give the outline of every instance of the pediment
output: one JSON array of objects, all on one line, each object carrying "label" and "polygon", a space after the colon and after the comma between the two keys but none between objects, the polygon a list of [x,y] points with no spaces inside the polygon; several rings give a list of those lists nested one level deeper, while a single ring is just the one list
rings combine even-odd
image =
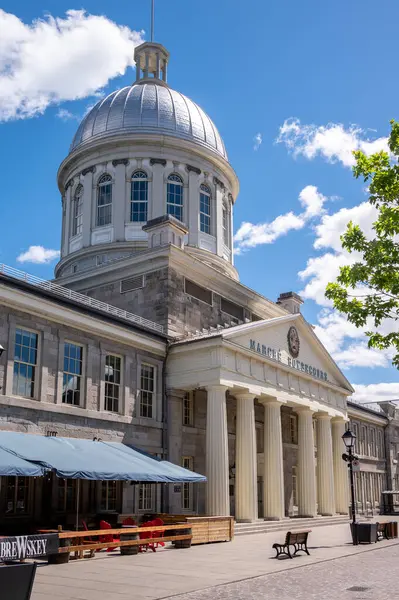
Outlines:
[{"label": "pediment", "polygon": [[232,342],[261,357],[267,358],[292,368],[296,373],[309,375],[319,382],[330,382],[353,393],[352,387],[316,335],[311,327],[300,314],[284,316],[262,321],[253,322],[236,327],[223,333],[223,338]]}]

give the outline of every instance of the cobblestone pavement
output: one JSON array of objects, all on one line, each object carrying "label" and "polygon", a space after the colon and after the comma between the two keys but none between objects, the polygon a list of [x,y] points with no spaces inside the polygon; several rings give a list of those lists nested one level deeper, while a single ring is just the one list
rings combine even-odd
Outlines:
[{"label": "cobblestone pavement", "polygon": [[309,566],[305,566],[226,585],[213,587],[209,589],[172,597],[176,600],[256,600],[264,599],[271,600],[388,600],[399,599],[399,545],[387,547],[376,547],[369,551],[359,554],[331,560]]}]

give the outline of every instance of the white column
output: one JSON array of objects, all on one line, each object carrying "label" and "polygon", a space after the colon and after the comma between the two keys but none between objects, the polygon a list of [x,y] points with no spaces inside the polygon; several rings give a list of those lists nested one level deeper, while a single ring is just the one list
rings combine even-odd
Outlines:
[{"label": "white column", "polygon": [[314,444],[312,413],[311,409],[303,409],[298,411],[298,506],[298,514],[302,517],[316,517],[316,486],[315,467]]},{"label": "white column", "polygon": [[334,478],[332,441],[331,424],[331,417],[328,415],[317,416],[317,479],[318,501],[318,513],[322,515],[333,515],[335,511]]},{"label": "white column", "polygon": [[150,200],[148,220],[165,215],[166,213],[164,174],[164,166],[159,163],[152,164],[152,187]]},{"label": "white column", "polygon": [[199,227],[199,188],[198,181],[199,175],[195,171],[191,170],[189,171],[188,200],[187,204],[188,208],[188,218],[185,219],[189,229],[188,240],[188,245],[198,245]]},{"label": "white column", "polygon": [[92,203],[93,195],[94,193],[95,202],[97,201],[96,196],[96,189],[93,190],[93,172],[94,168],[90,168],[85,171],[83,186],[84,186],[83,199],[83,217],[82,215],[83,223],[83,247],[87,247],[91,245],[92,216]]},{"label": "white column", "polygon": [[206,500],[207,514],[213,516],[226,516],[230,515],[229,496],[229,471],[226,396],[227,387],[223,386],[212,386],[207,389],[207,416],[206,439],[206,463],[207,485],[207,496]]},{"label": "white column", "polygon": [[255,422],[254,395],[250,394],[241,394],[236,395],[237,407],[236,432],[236,504],[235,515],[237,520],[248,522],[254,521],[258,518],[257,503],[257,462]]},{"label": "white column", "polygon": [[335,494],[335,509],[337,513],[344,514],[348,514],[349,504],[348,468],[347,467],[347,463],[342,459],[342,455],[345,451],[345,449],[342,437],[345,431],[345,423],[343,419],[333,419],[332,424],[332,437],[333,459]]},{"label": "white column", "polygon": [[264,464],[263,487],[264,511],[264,518],[268,520],[279,520],[283,519],[285,514],[284,497],[284,482],[283,459],[282,435],[281,414],[281,403],[276,400],[265,401],[261,400],[264,405]]},{"label": "white column", "polygon": [[112,209],[112,222],[114,230],[114,234],[113,241],[125,241],[125,226],[126,204],[126,171],[127,159],[115,160],[115,180],[113,188]]}]

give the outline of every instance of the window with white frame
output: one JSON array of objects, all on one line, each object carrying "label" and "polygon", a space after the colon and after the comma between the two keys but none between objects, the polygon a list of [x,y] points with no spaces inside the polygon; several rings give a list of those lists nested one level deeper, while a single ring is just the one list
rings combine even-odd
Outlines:
[{"label": "window with white frame", "polygon": [[147,483],[143,483],[139,485],[139,511],[153,511],[155,502],[154,484]]},{"label": "window with white frame", "polygon": [[290,443],[293,444],[298,444],[298,422],[297,415],[293,414],[291,415],[290,416]]},{"label": "window with white frame", "polygon": [[133,173],[131,183],[131,194],[130,217],[130,222],[147,222],[148,216],[148,177],[146,172],[140,170]]},{"label": "window with white frame", "polygon": [[106,411],[114,412],[118,413],[120,409],[121,385],[121,363],[122,365],[121,357],[113,355],[107,355],[105,359],[105,370],[104,377],[105,381],[104,400],[104,407]]},{"label": "window with white frame", "polygon": [[103,174],[100,178],[98,183],[97,196],[97,203],[96,226],[105,226],[111,224],[112,220],[112,177],[108,174]]},{"label": "window with white frame", "polygon": [[[182,510],[192,510],[193,492],[192,488],[193,484],[186,482],[182,484]],[[193,471],[193,457],[186,456],[182,458],[182,464],[183,468]]]},{"label": "window with white frame", "polygon": [[67,479],[57,478],[57,484],[58,488],[57,495],[57,510],[61,512],[67,512],[76,510],[77,493],[77,479]]},{"label": "window with white frame", "polygon": [[140,383],[140,417],[154,418],[155,412],[155,408],[154,404],[155,400],[155,367],[147,364],[141,364]]},{"label": "window with white frame", "polygon": [[69,342],[64,342],[64,362],[63,381],[62,402],[68,404],[79,406],[81,401],[82,383],[83,359],[83,347],[79,345]]},{"label": "window with white frame", "polygon": [[13,394],[30,398],[34,398],[35,392],[35,384],[37,372],[38,350],[38,334],[21,328],[16,328],[15,337],[14,362],[13,379]]},{"label": "window with white frame", "polygon": [[194,392],[190,391],[184,395],[183,402],[183,425],[188,426],[193,426],[194,420]]},{"label": "window with white frame", "polygon": [[222,214],[222,219],[223,239],[224,245],[230,248],[230,215],[228,207],[226,203],[223,203]]},{"label": "window with white frame", "polygon": [[211,191],[206,185],[202,184],[200,187],[200,231],[207,234],[211,234]]},{"label": "window with white frame", "polygon": [[384,442],[383,433],[380,429],[378,432],[378,457],[383,458],[385,453],[384,450]]},{"label": "window with white frame", "polygon": [[369,448],[370,456],[375,457],[377,456],[376,447],[376,432],[374,428],[370,428],[369,444]]},{"label": "window with white frame", "polygon": [[183,181],[180,176],[174,174],[170,174],[167,180],[167,214],[172,216],[181,221],[183,221]]},{"label": "window with white frame", "polygon": [[106,481],[101,481],[100,504],[100,511],[117,511],[118,507],[119,490],[120,486],[119,487],[120,482],[108,480],[104,480]]},{"label": "window with white frame", "polygon": [[83,230],[83,193],[84,191],[83,187],[80,183],[76,188],[72,204],[72,236],[75,236],[81,234]]},{"label": "window with white frame", "polygon": [[294,506],[297,506],[297,467],[293,465],[292,470],[292,501]]},{"label": "window with white frame", "polygon": [[12,515],[27,514],[30,508],[29,503],[30,484],[31,480],[29,477],[13,476],[6,477],[5,488],[5,506],[4,515]]}]

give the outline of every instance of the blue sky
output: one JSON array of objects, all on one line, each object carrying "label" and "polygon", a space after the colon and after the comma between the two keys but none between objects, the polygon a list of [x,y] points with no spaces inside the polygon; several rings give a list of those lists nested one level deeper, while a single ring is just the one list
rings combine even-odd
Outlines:
[{"label": "blue sky", "polygon": [[[398,4],[394,1],[361,0],[327,2],[284,0],[217,0],[156,0],[155,38],[170,50],[169,84],[201,105],[215,122],[224,139],[231,163],[240,177],[241,189],[235,208],[235,227],[240,254],[235,258],[242,282],[274,300],[284,291],[302,292],[305,298],[304,313],[347,376],[358,388],[358,398],[399,397],[398,371],[390,366],[389,355],[366,350],[364,339],[322,300],[324,284],[348,258],[339,252],[338,241],[346,222],[352,217],[368,230],[373,219],[362,182],[352,179],[350,150],[358,146],[368,152],[384,146],[391,118],[399,118],[399,81],[396,74]],[[58,166],[67,153],[79,120],[96,100],[94,91],[107,92],[131,83],[135,76],[126,55],[140,34],[128,34],[110,23],[136,32],[149,31],[150,0],[107,2],[99,0],[77,5],[54,0],[48,5],[38,1],[3,0],[0,16],[0,158],[3,169],[0,261],[45,278],[51,278],[56,259],[44,265],[16,259],[34,245],[57,251],[60,242],[61,204],[55,180]],[[46,27],[33,22],[49,14],[62,20]],[[79,18],[84,32],[71,43],[66,35],[79,28]],[[86,9],[87,15],[68,16],[66,11]],[[101,31],[111,27],[106,45]],[[105,17],[94,22],[89,15]]]}]

